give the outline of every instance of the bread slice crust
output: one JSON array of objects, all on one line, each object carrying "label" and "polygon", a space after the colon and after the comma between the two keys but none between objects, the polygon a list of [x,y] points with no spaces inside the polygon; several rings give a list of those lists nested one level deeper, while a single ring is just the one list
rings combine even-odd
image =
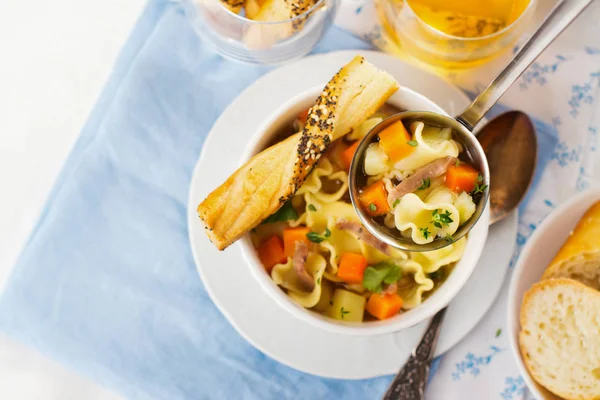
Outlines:
[{"label": "bread slice crust", "polygon": [[588,209],[579,221],[575,228],[547,268],[542,279],[558,278],[560,277],[571,278],[579,281],[600,291],[600,200]]},{"label": "bread slice crust", "polygon": [[520,313],[519,348],[526,367],[536,381],[554,394],[568,400],[590,400],[600,398],[600,292],[572,279],[564,278],[554,278],[537,282],[525,294]]}]

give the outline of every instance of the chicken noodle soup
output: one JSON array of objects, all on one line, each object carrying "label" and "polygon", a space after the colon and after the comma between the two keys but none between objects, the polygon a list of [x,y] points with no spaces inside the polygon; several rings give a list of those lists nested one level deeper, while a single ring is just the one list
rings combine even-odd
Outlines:
[{"label": "chicken noodle soup", "polygon": [[472,217],[476,210],[476,205],[486,188],[481,175],[471,164],[467,154],[460,143],[453,139],[451,128],[430,125],[418,120],[411,121],[399,120],[384,128],[369,145],[365,153],[362,175],[359,180],[360,189],[358,198],[361,208],[378,223],[390,229],[396,229],[405,237],[417,244],[426,244],[438,239],[444,239],[450,243],[454,242],[454,233]]},{"label": "chicken noodle soup", "polygon": [[[295,195],[280,209],[252,231],[251,237],[260,259],[273,281],[301,306],[334,319],[353,322],[390,318],[405,310],[416,307],[443,282],[455,263],[461,258],[466,245],[466,237],[441,249],[425,253],[409,253],[394,248],[378,240],[363,227],[350,201],[348,190],[348,170],[358,143],[367,132],[386,117],[385,113],[374,115],[342,138],[333,143]],[[391,190],[394,183],[407,177],[420,167],[423,159],[434,161],[442,157],[458,156],[461,148],[449,139],[429,144],[430,149],[420,156],[404,162],[412,168],[394,169],[386,158],[385,149],[373,147],[369,160],[369,178],[374,186],[378,184],[385,190]],[[428,196],[439,199],[434,204],[442,204],[439,214],[440,221],[447,221],[446,209],[450,210],[450,218],[459,222],[460,214],[466,217],[474,201],[465,198],[460,202],[452,191],[443,192],[443,185],[438,183],[439,178],[433,178],[427,190]],[[405,202],[398,210],[406,214],[418,212],[423,208],[418,202]],[[287,135],[301,129],[306,119],[306,113],[301,113]],[[378,210],[387,200],[373,198]],[[389,221],[388,215],[376,214]],[[391,205],[387,214],[393,215]],[[444,225],[444,230],[450,233],[450,229]]]}]

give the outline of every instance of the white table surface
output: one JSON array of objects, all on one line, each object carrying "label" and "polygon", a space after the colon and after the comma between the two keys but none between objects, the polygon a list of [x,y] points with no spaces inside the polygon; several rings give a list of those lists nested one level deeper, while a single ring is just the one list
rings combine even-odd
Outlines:
[{"label": "white table surface", "polygon": [[[33,226],[56,177],[66,157],[108,77],[117,55],[145,4],[145,0],[105,0],[101,1],[61,0],[29,0],[25,1],[0,1],[0,184],[0,286],[3,286]],[[5,336],[0,335],[0,398],[10,400],[51,400],[90,399],[115,400],[119,397]]]}]

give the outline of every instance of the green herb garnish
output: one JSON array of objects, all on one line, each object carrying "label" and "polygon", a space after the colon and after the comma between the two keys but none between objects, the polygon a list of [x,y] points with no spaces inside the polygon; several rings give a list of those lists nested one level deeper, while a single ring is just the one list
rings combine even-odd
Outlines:
[{"label": "green herb garnish", "polygon": [[344,310],[344,309],[343,305],[340,310],[342,320],[343,320],[345,315],[350,313],[350,311]]},{"label": "green herb garnish", "polygon": [[415,147],[419,144],[417,143],[419,142],[412,140],[411,140],[406,143],[413,147]]},{"label": "green herb garnish", "polygon": [[394,208],[400,203],[400,199],[397,199],[393,202],[392,207],[393,208]]},{"label": "green herb garnish", "polygon": [[502,331],[502,329],[498,328],[496,331],[496,332],[495,336],[498,337],[501,335]]},{"label": "green herb garnish", "polygon": [[362,283],[364,288],[373,292],[382,292],[382,283],[391,284],[396,282],[401,278],[402,274],[400,267],[394,264],[386,262],[382,262],[369,267],[365,270]]},{"label": "green herb garnish", "polygon": [[475,186],[472,192],[473,195],[479,193],[483,193],[486,189],[489,186],[484,184],[482,185],[481,183],[483,182],[483,178],[481,174],[479,174],[476,181]]},{"label": "green herb garnish", "polygon": [[457,159],[455,162],[455,167],[457,167],[461,165],[461,161]]},{"label": "green herb garnish", "polygon": [[429,188],[431,183],[430,180],[429,176],[428,178],[422,179],[422,183],[418,190],[424,190]]},{"label": "green herb garnish", "polygon": [[424,227],[426,228],[420,228],[420,230],[422,234],[425,239],[429,239],[427,238],[429,237],[431,233],[429,232],[428,227]]},{"label": "green herb garnish", "polygon": [[444,278],[444,274],[443,270],[439,269],[431,273],[427,274],[427,276],[431,279],[435,281],[439,281],[443,279]]},{"label": "green herb garnish", "polygon": [[315,243],[320,243],[326,239],[319,234],[311,231],[306,234],[306,237],[311,241]]},{"label": "green herb garnish", "polygon": [[320,243],[325,240],[331,236],[331,231],[327,228],[326,228],[323,234],[324,235],[321,235],[317,233],[312,231],[307,233],[306,236],[309,240],[315,243]]},{"label": "green herb garnish", "polygon": [[442,228],[442,224],[443,224],[447,226],[451,223],[453,222],[450,211],[447,210],[446,209],[444,213],[439,213],[437,209],[435,209],[432,213],[433,221],[433,225],[438,228]]},{"label": "green herb garnish", "polygon": [[377,206],[375,204],[371,203],[369,206],[370,211],[375,212],[377,210]]},{"label": "green herb garnish", "polygon": [[448,234],[445,236],[445,240],[450,243],[453,243],[454,241],[454,239],[452,235]]},{"label": "green herb garnish", "polygon": [[316,207],[314,205],[310,204],[308,206],[308,210],[312,211],[313,212],[317,211]]},{"label": "green herb garnish", "polygon": [[321,278],[320,277],[316,279],[318,280],[316,281],[318,286],[319,284],[320,286]]},{"label": "green herb garnish", "polygon": [[283,204],[283,206],[273,214],[266,218],[262,223],[272,223],[286,221],[290,220],[294,220],[298,218],[298,214],[297,212],[291,203],[291,201],[288,201]]}]

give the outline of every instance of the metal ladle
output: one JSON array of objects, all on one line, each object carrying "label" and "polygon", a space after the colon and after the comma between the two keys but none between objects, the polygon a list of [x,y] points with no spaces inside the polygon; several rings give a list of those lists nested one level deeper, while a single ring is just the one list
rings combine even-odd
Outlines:
[{"label": "metal ladle", "polygon": [[[394,247],[408,251],[432,251],[446,246],[450,243],[443,238],[437,238],[426,244],[416,244],[412,239],[403,237],[398,229],[390,229],[372,219],[360,205],[358,200],[360,180],[364,177],[362,173],[366,151],[369,145],[385,127],[399,120],[418,120],[430,125],[450,127],[453,131],[453,139],[459,142],[470,157],[474,167],[479,170],[483,178],[483,183],[488,189],[490,184],[489,166],[482,147],[472,133],[473,129],[488,111],[514,82],[541,53],[593,0],[564,0],[557,4],[537,30],[508,64],[481,94],[459,115],[455,118],[433,112],[423,111],[407,111],[396,114],[383,121],[374,128],[363,138],[356,151],[351,164],[349,176],[349,190],[352,203],[363,225],[378,239]],[[486,189],[477,203],[475,212],[472,217],[452,235],[455,241],[465,236],[476,223],[485,209],[490,191]]]}]

